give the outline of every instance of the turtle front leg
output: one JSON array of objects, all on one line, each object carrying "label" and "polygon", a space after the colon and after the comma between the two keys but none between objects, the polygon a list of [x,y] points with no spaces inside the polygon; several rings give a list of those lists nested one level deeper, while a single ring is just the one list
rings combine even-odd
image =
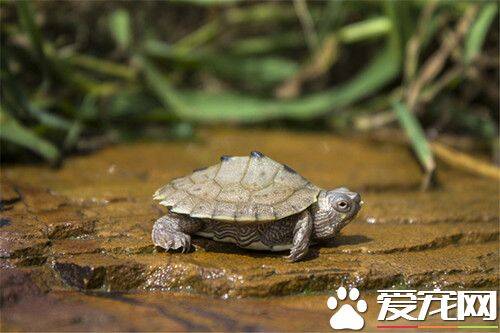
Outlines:
[{"label": "turtle front leg", "polygon": [[289,261],[294,262],[299,260],[303,258],[307,253],[309,248],[313,227],[313,220],[310,213],[307,209],[299,215],[298,220],[295,226],[294,231],[293,241],[291,249],[290,254],[287,258]]},{"label": "turtle front leg", "polygon": [[191,218],[187,216],[173,213],[169,213],[155,221],[152,232],[152,238],[154,245],[164,248],[167,251],[171,249],[177,249],[182,248],[183,253],[188,251],[191,246],[191,236],[189,235],[199,231],[202,227],[204,223],[200,220]]}]

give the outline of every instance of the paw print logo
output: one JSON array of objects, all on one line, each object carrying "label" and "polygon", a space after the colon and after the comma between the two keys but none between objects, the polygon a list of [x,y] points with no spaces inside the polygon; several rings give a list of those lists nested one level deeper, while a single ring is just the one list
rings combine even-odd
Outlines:
[{"label": "paw print logo", "polygon": [[330,320],[330,324],[332,328],[338,330],[343,329],[360,330],[364,325],[364,318],[359,314],[367,311],[367,303],[363,299],[359,299],[360,294],[357,288],[350,289],[348,296],[346,288],[340,287],[337,291],[337,297],[332,296],[328,298],[327,305],[329,309],[333,310],[337,309],[339,302],[338,300],[343,301],[349,296],[349,300],[356,301],[356,310],[349,304],[343,304],[333,315]]}]

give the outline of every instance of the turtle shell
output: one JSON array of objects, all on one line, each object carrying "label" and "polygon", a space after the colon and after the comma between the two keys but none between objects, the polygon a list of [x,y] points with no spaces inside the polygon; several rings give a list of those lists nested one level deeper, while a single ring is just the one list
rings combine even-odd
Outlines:
[{"label": "turtle shell", "polygon": [[250,156],[236,157],[223,156],[220,163],[207,168],[195,170],[192,174],[185,177],[175,179],[156,191],[153,199],[160,200],[160,204],[169,207],[172,212],[188,215],[197,218],[208,218],[218,220],[245,222],[277,220],[303,211],[316,201],[320,189],[286,165],[281,164],[258,152],[252,152]]}]

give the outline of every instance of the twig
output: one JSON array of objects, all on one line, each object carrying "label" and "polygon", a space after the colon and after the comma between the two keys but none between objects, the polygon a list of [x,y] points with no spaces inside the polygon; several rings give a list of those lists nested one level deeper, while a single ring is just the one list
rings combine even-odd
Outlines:
[{"label": "twig", "polygon": [[500,182],[500,168],[470,156],[464,153],[457,151],[442,144],[437,142],[431,142],[430,145],[432,151],[438,158],[451,165],[469,172],[482,176],[494,179]]},{"label": "twig", "polygon": [[[365,131],[377,129],[384,127],[388,125],[397,120],[396,116],[393,110],[388,108],[393,100],[401,100],[403,94],[403,90],[400,86],[391,91],[382,103],[378,103],[377,106],[370,107],[370,114],[365,113],[354,118],[353,123],[355,130]],[[375,114],[373,109],[377,110]]]},{"label": "twig", "polygon": [[376,114],[360,116],[354,119],[354,127],[356,130],[365,131],[371,130],[383,127],[393,122],[397,119],[393,111],[392,110],[388,111],[384,111],[376,113]]},{"label": "twig", "polygon": [[476,58],[476,62],[479,67],[486,68],[499,68],[500,66],[500,57],[496,56],[492,56],[485,54],[479,54]]},{"label": "twig", "polygon": [[391,28],[391,24],[390,20],[384,17],[377,17],[363,21],[349,24],[325,36],[318,47],[314,50],[312,56],[302,65],[300,70],[291,78],[285,81],[281,86],[276,89],[276,96],[279,98],[290,98],[297,97],[300,93],[301,87],[304,82],[312,80],[326,73],[334,64],[338,57],[340,43],[353,43],[372,38],[375,38],[388,33]]},{"label": "twig", "polygon": [[418,27],[416,33],[412,36],[408,42],[407,47],[407,55],[405,63],[405,75],[407,80],[410,81],[413,79],[417,69],[420,50],[424,37],[425,33],[428,28],[429,22],[437,6],[437,1],[431,1],[426,4],[419,18],[419,22]]},{"label": "twig", "polygon": [[281,86],[277,88],[276,93],[277,97],[282,98],[290,98],[297,97],[300,93],[301,87],[304,82],[318,77],[322,75],[330,69],[337,59],[338,53],[338,43],[335,33],[325,38],[320,48],[317,49],[314,53],[311,60],[307,63],[291,78],[284,82]]},{"label": "twig", "polygon": [[464,70],[461,65],[457,65],[446,72],[434,83],[427,88],[423,90],[423,91],[417,101],[419,103],[427,103],[433,100],[436,95],[440,92],[452,82],[464,74]]},{"label": "twig", "polygon": [[294,7],[297,15],[304,31],[305,36],[310,52],[316,49],[319,43],[317,34],[315,30],[313,21],[305,0],[294,0]]},{"label": "twig", "polygon": [[418,98],[423,87],[436,77],[443,68],[449,56],[457,46],[462,38],[468,30],[478,10],[477,4],[472,6],[468,7],[465,13],[457,24],[455,29],[446,40],[446,42],[443,42],[438,50],[425,63],[420,71],[419,75],[411,84],[408,90],[407,97],[407,105],[410,110],[414,111]]}]

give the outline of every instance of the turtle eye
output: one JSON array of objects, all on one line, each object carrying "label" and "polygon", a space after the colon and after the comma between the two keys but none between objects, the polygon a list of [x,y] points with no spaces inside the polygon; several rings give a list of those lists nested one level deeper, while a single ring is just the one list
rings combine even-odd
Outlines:
[{"label": "turtle eye", "polygon": [[344,212],[349,210],[350,208],[349,203],[345,200],[339,200],[336,204],[338,210]]}]

